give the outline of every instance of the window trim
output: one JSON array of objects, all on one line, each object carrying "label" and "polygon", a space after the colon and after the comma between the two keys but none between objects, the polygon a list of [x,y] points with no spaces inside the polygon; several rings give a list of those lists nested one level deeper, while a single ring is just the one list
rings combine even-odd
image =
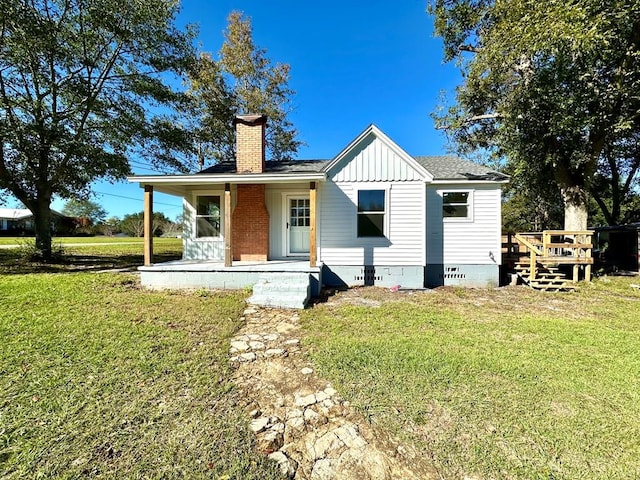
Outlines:
[{"label": "window trim", "polygon": [[[388,185],[384,184],[378,184],[376,185],[358,186],[355,190],[355,213],[356,213],[354,225],[355,229],[355,238],[360,241],[378,241],[381,239],[389,239],[389,217],[390,211],[389,207],[390,189]],[[381,214],[383,215],[382,235],[378,236],[360,236],[358,230],[358,219],[360,214],[368,214],[366,213]],[[369,212],[365,211],[361,212],[358,210],[359,194],[362,191],[380,191],[384,192],[384,210],[381,212]]]},{"label": "window trim", "polygon": [[[458,189],[444,189],[438,190],[439,195],[442,201],[441,213],[443,221],[448,222],[473,222],[474,215],[473,214],[474,209],[473,207],[474,203],[473,199],[474,195],[474,189],[469,189],[460,188]],[[467,205],[467,216],[463,217],[448,217],[444,215],[444,209],[445,205]],[[458,203],[445,204],[444,197],[446,193],[467,193],[468,195],[466,204]]]},{"label": "window trim", "polygon": [[[202,241],[219,240],[223,239],[224,231],[224,217],[223,192],[217,191],[202,191],[200,192],[194,192],[193,197],[193,205],[192,203],[193,211],[193,239],[196,241]],[[198,218],[210,218],[210,215],[198,215],[198,201],[199,197],[219,197],[220,201],[220,208],[219,219],[220,227],[218,236],[198,236]]]}]

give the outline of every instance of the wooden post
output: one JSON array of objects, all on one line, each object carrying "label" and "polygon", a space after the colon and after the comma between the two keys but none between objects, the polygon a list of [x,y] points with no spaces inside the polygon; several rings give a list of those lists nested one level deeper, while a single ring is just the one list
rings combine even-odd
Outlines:
[{"label": "wooden post", "polygon": [[542,255],[546,257],[550,256],[550,252],[548,250],[548,246],[550,242],[550,236],[547,231],[543,231],[542,234]]},{"label": "wooden post", "polygon": [[144,185],[144,212],[143,216],[144,226],[144,265],[149,267],[153,262],[153,185]]},{"label": "wooden post", "polygon": [[229,183],[225,183],[224,206],[224,248],[225,246],[224,255],[224,263],[225,267],[232,267],[232,248],[231,239],[232,235],[231,194],[231,187]]},{"label": "wooden post", "polygon": [[[584,280],[589,283],[591,279],[592,266],[589,262],[585,266],[585,276]],[[592,246],[593,239],[592,234],[588,234],[584,236],[584,243]],[[587,261],[592,261],[592,250],[593,249],[589,248],[585,250],[585,256],[587,259]]]},{"label": "wooden post", "polygon": [[316,186],[316,182],[310,182],[310,227],[309,231],[310,239],[309,243],[310,263],[310,267],[316,267],[317,263],[316,222],[317,222],[316,211],[317,204],[316,199],[317,190]]},{"label": "wooden post", "polygon": [[530,273],[529,278],[530,282],[534,281],[537,275],[536,267],[537,265],[536,253],[532,250],[530,252]]}]

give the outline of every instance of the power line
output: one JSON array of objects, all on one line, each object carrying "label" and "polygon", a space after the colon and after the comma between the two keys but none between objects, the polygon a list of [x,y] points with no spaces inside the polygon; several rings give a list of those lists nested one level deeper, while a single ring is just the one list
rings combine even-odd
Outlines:
[{"label": "power line", "polygon": [[[138,198],[131,197],[120,195],[114,194],[94,191],[94,193],[105,196],[110,196],[125,199],[143,202],[145,200]],[[159,205],[170,206],[176,208],[182,208],[182,205],[178,206],[174,204],[170,204],[161,202],[155,202],[153,203]]]}]

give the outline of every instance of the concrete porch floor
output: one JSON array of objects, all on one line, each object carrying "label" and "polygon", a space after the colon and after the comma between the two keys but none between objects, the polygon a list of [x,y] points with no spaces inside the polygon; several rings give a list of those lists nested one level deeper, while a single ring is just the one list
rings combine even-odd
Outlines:
[{"label": "concrete porch floor", "polygon": [[289,274],[294,275],[307,274],[312,297],[319,296],[322,283],[322,264],[310,268],[308,259],[286,259],[284,260],[272,260],[264,262],[254,261],[235,261],[231,267],[225,267],[223,262],[219,261],[199,260],[179,260],[138,267],[142,285],[149,288],[162,289],[199,288],[222,289],[235,289],[252,288],[263,275],[279,276],[283,279]]},{"label": "concrete porch floor", "polygon": [[181,271],[204,272],[209,271],[232,272],[242,271],[253,272],[316,272],[322,269],[321,263],[315,267],[310,267],[308,259],[284,259],[280,260],[258,261],[234,261],[232,267],[225,267],[223,261],[201,260],[178,260],[138,267],[138,271],[153,271],[174,272]]}]

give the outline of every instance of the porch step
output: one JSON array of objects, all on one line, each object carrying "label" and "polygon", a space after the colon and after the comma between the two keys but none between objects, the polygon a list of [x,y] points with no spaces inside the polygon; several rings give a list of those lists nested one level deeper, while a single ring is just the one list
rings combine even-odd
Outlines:
[{"label": "porch step", "polygon": [[253,295],[248,299],[248,303],[256,305],[283,308],[305,309],[310,297],[310,278],[309,273],[302,272],[298,273],[269,272],[261,274],[257,282],[253,288]]}]

